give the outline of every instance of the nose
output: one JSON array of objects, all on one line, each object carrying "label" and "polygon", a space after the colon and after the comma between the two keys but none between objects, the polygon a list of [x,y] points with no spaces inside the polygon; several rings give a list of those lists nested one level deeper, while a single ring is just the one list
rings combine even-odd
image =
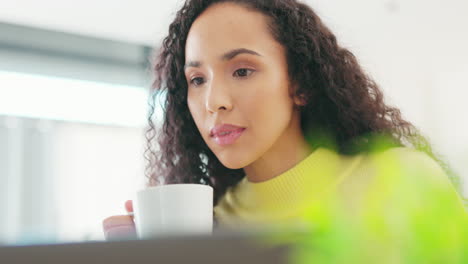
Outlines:
[{"label": "nose", "polygon": [[230,95],[229,89],[226,84],[221,81],[223,80],[217,80],[213,78],[210,83],[206,95],[206,108],[208,112],[213,113],[220,111],[220,110],[231,111],[233,107],[232,102],[231,93]]}]

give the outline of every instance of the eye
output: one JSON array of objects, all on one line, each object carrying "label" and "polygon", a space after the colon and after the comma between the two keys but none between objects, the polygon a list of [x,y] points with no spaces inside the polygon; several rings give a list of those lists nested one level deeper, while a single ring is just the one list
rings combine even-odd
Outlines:
[{"label": "eye", "polygon": [[233,75],[235,77],[240,77],[238,78],[246,77],[250,75],[254,72],[254,70],[245,68],[241,68],[241,69],[236,70]]},{"label": "eye", "polygon": [[202,77],[196,77],[190,80],[190,84],[192,84],[196,86],[198,86],[202,84],[203,84],[204,81]]}]

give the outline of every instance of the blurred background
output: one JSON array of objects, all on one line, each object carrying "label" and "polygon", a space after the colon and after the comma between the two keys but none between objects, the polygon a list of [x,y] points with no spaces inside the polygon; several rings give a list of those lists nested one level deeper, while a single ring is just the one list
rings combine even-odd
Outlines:
[{"label": "blurred background", "polygon": [[[2,0],[0,4],[0,208],[0,244],[12,244],[103,240],[101,222],[107,216],[124,213],[124,200],[132,199],[135,191],[144,186],[144,132],[147,109],[147,91],[151,81],[149,58],[153,48],[157,47],[166,33],[170,22],[183,1],[107,0],[94,1],[50,0]],[[466,100],[468,96],[468,15],[468,2],[464,0],[353,0],[310,0],[305,2],[309,3],[336,34],[339,42],[353,52],[366,70],[381,86],[389,104],[399,107],[406,119],[414,123],[431,141],[436,149],[462,177],[464,193],[468,197],[468,124]]]}]

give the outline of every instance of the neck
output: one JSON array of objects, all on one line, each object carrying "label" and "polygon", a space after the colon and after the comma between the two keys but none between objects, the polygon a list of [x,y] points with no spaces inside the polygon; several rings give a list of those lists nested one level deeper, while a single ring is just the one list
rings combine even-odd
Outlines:
[{"label": "neck", "polygon": [[304,135],[300,129],[288,129],[290,130],[285,132],[270,149],[257,160],[243,169],[249,182],[260,182],[268,180],[280,175],[293,167],[312,153],[312,149],[305,139]]}]

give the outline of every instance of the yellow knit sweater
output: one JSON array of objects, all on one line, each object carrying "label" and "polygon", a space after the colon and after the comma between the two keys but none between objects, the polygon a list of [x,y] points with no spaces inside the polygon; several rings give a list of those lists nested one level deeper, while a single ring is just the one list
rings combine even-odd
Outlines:
[{"label": "yellow knit sweater", "polygon": [[256,183],[249,182],[247,176],[235,186],[228,189],[226,193],[215,208],[215,217],[221,226],[234,227],[245,224],[263,225],[270,224],[300,223],[304,217],[304,212],[313,205],[323,205],[332,198],[340,203],[342,209],[352,216],[362,214],[370,208],[380,208],[384,214],[402,206],[412,206],[416,208],[435,203],[425,190],[434,189],[442,190],[448,193],[451,200],[462,213],[466,213],[462,200],[446,175],[439,165],[425,153],[408,148],[399,147],[372,154],[349,156],[340,155],[333,151],[323,148],[316,149],[309,156],[287,171],[267,181]]}]

